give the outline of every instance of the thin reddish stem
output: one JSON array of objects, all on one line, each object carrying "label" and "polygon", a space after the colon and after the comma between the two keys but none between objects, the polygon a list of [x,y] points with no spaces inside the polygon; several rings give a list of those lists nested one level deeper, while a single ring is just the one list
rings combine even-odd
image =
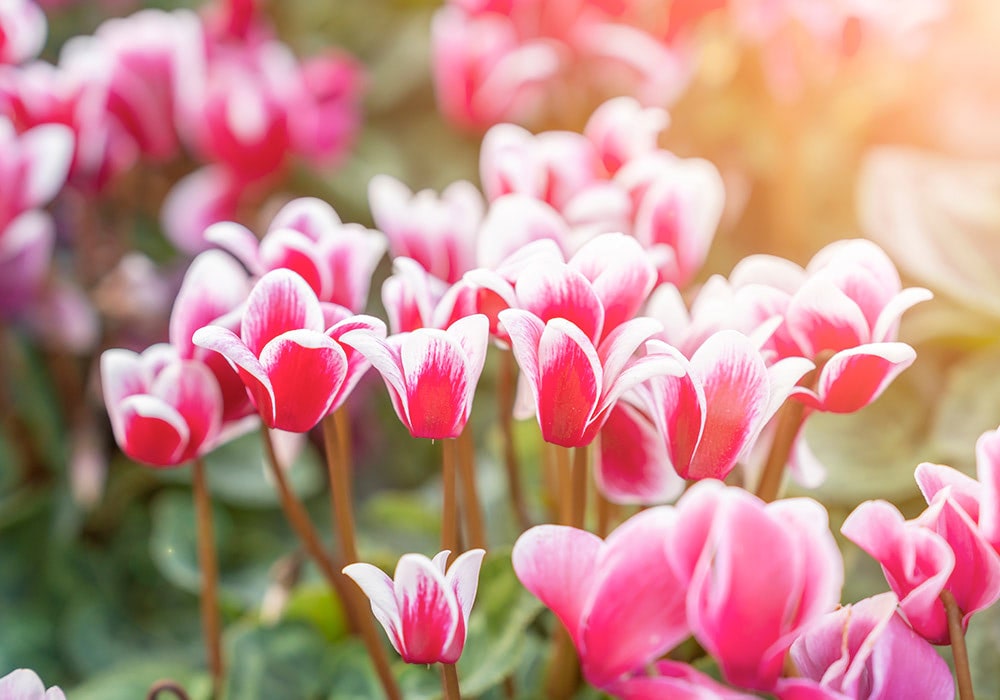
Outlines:
[{"label": "thin reddish stem", "polygon": [[558,506],[559,514],[559,522],[566,525],[571,525],[573,521],[573,484],[571,462],[571,448],[555,446],[556,469],[559,488]]},{"label": "thin reddish stem", "polygon": [[501,354],[497,396],[501,430],[503,438],[503,452],[510,500],[513,511],[521,530],[526,530],[531,527],[531,520],[529,516],[522,484],[521,467],[514,438],[513,421],[513,410],[515,399],[516,373],[516,364],[512,351],[506,350]]},{"label": "thin reddish stem", "polygon": [[960,700],[974,700],[974,693],[969,660],[962,623],[962,612],[950,590],[943,590],[940,597],[945,607],[952,650],[959,695]]},{"label": "thin reddish stem", "polygon": [[461,700],[461,696],[457,670],[455,664],[447,664],[441,663],[441,680],[444,700]]},{"label": "thin reddish stem", "polygon": [[196,513],[198,561],[202,576],[200,602],[202,629],[207,658],[212,679],[212,697],[218,697],[221,690],[223,678],[223,662],[221,644],[221,628],[218,599],[218,567],[211,507],[211,500],[206,481],[204,462],[199,458],[193,462],[193,493]]},{"label": "thin reddish stem", "polygon": [[450,550],[453,556],[457,553],[458,545],[458,523],[456,487],[458,447],[455,439],[444,439],[442,443],[442,473],[443,503],[441,537],[442,550]]},{"label": "thin reddish stem", "polygon": [[586,519],[587,491],[587,485],[589,474],[589,446],[579,446],[574,449],[572,472],[572,484],[570,524],[577,528],[584,528]]},{"label": "thin reddish stem", "polygon": [[470,546],[474,548],[486,548],[487,543],[483,515],[478,496],[476,484],[475,449],[471,426],[467,425],[465,429],[457,439],[460,456],[459,465],[459,471],[462,488],[462,511],[465,521],[467,540]]}]

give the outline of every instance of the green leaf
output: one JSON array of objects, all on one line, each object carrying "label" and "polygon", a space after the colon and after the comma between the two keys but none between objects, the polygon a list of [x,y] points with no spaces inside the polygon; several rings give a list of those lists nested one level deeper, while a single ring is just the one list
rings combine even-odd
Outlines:
[{"label": "green leaf", "polygon": [[333,642],[344,638],[347,632],[347,622],[344,608],[340,600],[325,582],[317,582],[304,584],[296,587],[283,611],[283,619],[289,621],[302,621],[313,625],[329,641]]},{"label": "green leaf", "polygon": [[320,633],[310,625],[293,622],[284,622],[272,627],[258,627],[242,625],[229,629],[226,640],[228,664],[223,697],[232,700],[273,700],[277,698],[292,700],[325,700],[334,681],[335,660],[330,648]]},{"label": "green leaf", "polygon": [[[383,697],[384,693],[370,659],[364,646],[360,641],[352,639],[338,645],[330,655],[330,671],[332,680],[327,697],[331,700],[365,700]],[[411,696],[407,693],[405,697],[411,700]]]},{"label": "green leaf", "polygon": [[[158,495],[152,503],[152,531],[150,539],[150,549],[151,557],[165,577],[173,584],[196,595],[201,593],[201,574],[198,558],[198,544],[197,519],[191,494],[170,489]],[[229,538],[230,524],[223,510],[213,507],[212,512],[216,552],[224,548]]]}]

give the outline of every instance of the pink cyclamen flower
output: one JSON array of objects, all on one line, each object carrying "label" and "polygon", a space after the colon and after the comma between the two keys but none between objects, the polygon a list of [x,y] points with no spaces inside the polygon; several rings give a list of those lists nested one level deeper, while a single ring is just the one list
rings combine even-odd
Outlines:
[{"label": "pink cyclamen flower", "polygon": [[542,525],[531,528],[518,538],[512,553],[513,568],[522,584],[552,610],[568,631],[581,659],[581,667],[588,682],[605,689],[632,672],[640,670],[691,634],[684,614],[684,586],[667,559],[666,549],[679,533],[675,510],[661,505],[639,513],[622,524],[604,540],[586,531],[566,526]]},{"label": "pink cyclamen flower", "polygon": [[156,466],[176,466],[207,453],[215,446],[222,424],[223,402],[218,382],[206,365],[196,361],[179,359],[175,349],[165,344],[153,346],[140,355],[125,349],[106,350],[101,357],[101,374],[104,397],[116,440],[124,452],[135,460]]},{"label": "pink cyclamen flower", "polygon": [[608,692],[621,700],[661,700],[668,698],[679,700],[758,700],[758,696],[742,692],[726,687],[707,675],[684,663],[668,660],[657,662],[653,667],[653,672],[649,674],[637,674],[620,682],[609,688]]},{"label": "pink cyclamen flower", "polygon": [[46,18],[41,8],[32,0],[9,0],[0,4],[0,64],[18,64],[37,56],[44,46],[47,30]]},{"label": "pink cyclamen flower", "polygon": [[477,314],[457,320],[446,329],[421,328],[411,332],[392,335],[384,339],[370,332],[355,331],[344,334],[340,341],[364,355],[381,375],[388,389],[396,414],[414,437],[441,439],[459,437],[468,420],[476,387],[484,364],[488,342],[489,321],[483,314]]},{"label": "pink cyclamen flower", "polygon": [[697,641],[717,660],[725,680],[740,687],[766,691],[772,689],[782,671],[786,650],[809,624],[838,605],[844,577],[843,560],[829,527],[826,509],[813,499],[799,498],[766,503],[742,489],[706,479],[693,485],[677,503],[678,529],[685,534],[667,545],[667,554],[686,593],[687,620]]},{"label": "pink cyclamen flower", "polygon": [[430,190],[413,193],[401,182],[387,175],[377,175],[369,182],[368,195],[373,218],[377,227],[387,236],[392,257],[404,256],[416,260],[431,274],[447,283],[454,283],[475,266],[476,242],[484,211],[483,197],[472,184],[466,181],[457,181],[448,186],[439,196]]},{"label": "pink cyclamen flower", "polygon": [[950,640],[946,611],[940,596],[945,589],[951,592],[963,616],[962,623],[964,629],[974,613],[991,605],[1000,597],[1000,557],[981,533],[958,499],[952,497],[950,486],[936,492],[927,509],[914,520],[906,521],[893,504],[883,501],[868,501],[858,506],[842,525],[842,533],[880,563],[891,589],[899,596],[901,609],[915,631],[933,644],[947,644]]},{"label": "pink cyclamen flower", "polygon": [[342,324],[350,324],[351,331],[359,320],[371,334],[384,334],[384,324],[376,318],[360,316],[347,319],[328,329],[323,307],[306,281],[295,272],[281,268],[267,273],[253,287],[242,316],[239,336],[228,328],[210,325],[195,331],[193,344],[221,353],[235,366],[265,424],[269,427],[295,432],[307,432],[344,398],[344,387],[350,385],[348,356],[338,339]]},{"label": "pink cyclamen flower", "polygon": [[486,550],[474,549],[461,554],[445,571],[450,550],[439,552],[432,560],[420,554],[404,554],[398,562],[392,580],[381,569],[366,563],[354,563],[345,567],[342,572],[352,578],[369,598],[374,615],[385,629],[391,643],[405,662],[414,664],[455,663],[460,658],[465,644],[469,619],[477,591],[479,572]]},{"label": "pink cyclamen flower", "polygon": [[776,413],[796,384],[814,365],[804,358],[786,358],[769,367],[751,340],[737,331],[725,330],[710,336],[688,361],[673,347],[654,339],[646,344],[647,354],[671,357],[685,370],[681,376],[664,376],[653,378],[638,390],[666,442],[673,468],[685,479],[724,478],[735,467],[737,460],[752,447],[764,426]]},{"label": "pink cyclamen flower", "polygon": [[17,669],[0,678],[0,698],[7,700],[65,700],[65,696],[59,687],[54,686],[46,690],[45,686],[37,674],[29,669]]},{"label": "pink cyclamen flower", "polygon": [[855,411],[875,400],[896,376],[913,362],[916,352],[907,344],[895,342],[901,314],[915,304],[930,299],[932,294],[924,288],[902,288],[899,276],[892,262],[878,246],[866,239],[838,241],[819,251],[804,270],[786,260],[769,256],[752,256],[741,261],[732,272],[729,280],[736,288],[749,287],[756,298],[754,314],[760,322],[779,314],[785,319],[765,346],[779,357],[802,356],[815,360],[829,354],[814,389],[800,388],[794,395],[813,409],[842,413]]},{"label": "pink cyclamen flower", "polygon": [[242,225],[231,222],[218,223],[205,231],[205,239],[229,251],[255,274],[262,275],[268,271],[283,268],[295,271],[308,282],[320,301],[335,303],[359,313],[366,303],[372,274],[385,252],[386,244],[382,234],[354,223],[343,223],[333,207],[319,199],[307,197],[293,200],[276,213],[262,241]]},{"label": "pink cyclamen flower", "polygon": [[915,473],[915,479],[928,504],[932,503],[940,491],[950,488],[950,497],[968,516],[976,525],[976,530],[1000,554],[1000,429],[981,434],[976,444],[977,479],[973,479],[965,474],[949,466],[926,463],[919,465]]},{"label": "pink cyclamen flower", "polygon": [[801,677],[780,679],[776,695],[781,700],[891,700],[902,697],[932,700],[953,700],[955,694],[952,674],[946,663],[930,644],[911,629],[897,612],[897,597],[892,593],[884,593],[826,614],[804,632],[792,645],[789,653]]},{"label": "pink cyclamen flower", "polygon": [[597,346],[578,325],[561,317],[544,322],[532,312],[508,308],[498,315],[511,340],[512,350],[533,397],[535,413],[545,441],[565,447],[575,447],[589,445],[605,422],[616,401],[627,391],[654,376],[678,374],[683,371],[674,358],[663,355],[633,356],[639,346],[660,329],[658,322],[647,318],[636,318],[620,325]]}]

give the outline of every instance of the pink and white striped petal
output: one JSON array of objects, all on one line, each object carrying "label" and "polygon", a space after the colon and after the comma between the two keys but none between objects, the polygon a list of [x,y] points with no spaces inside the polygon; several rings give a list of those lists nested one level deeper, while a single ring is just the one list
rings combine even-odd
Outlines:
[{"label": "pink and white striped petal", "polygon": [[199,361],[181,360],[165,367],[158,375],[152,384],[150,393],[175,408],[182,417],[188,429],[187,443],[180,460],[188,460],[206,452],[213,446],[221,428],[223,408],[223,398],[219,384],[209,368]]},{"label": "pink and white striped petal", "polygon": [[392,581],[386,573],[371,564],[361,562],[351,564],[343,568],[343,573],[355,581],[369,599],[372,610],[376,618],[384,628],[394,649],[402,656],[404,652],[401,637],[401,619]]},{"label": "pink and white striped petal", "polygon": [[590,340],[576,325],[562,318],[554,318],[546,324],[538,343],[538,382],[536,392],[538,420],[544,440],[567,448],[589,444],[586,434],[600,398],[603,384],[603,372],[599,357]]},{"label": "pink and white striped petal", "polygon": [[[260,363],[267,375],[273,396],[273,422],[267,426],[293,432],[307,432],[317,425],[328,412],[335,396],[343,383],[347,370],[347,358],[340,345],[321,332],[303,329],[289,330],[270,341],[261,351]],[[266,423],[268,417],[262,413]]]},{"label": "pink and white striped petal", "polygon": [[603,337],[625,322],[632,319],[645,302],[656,281],[656,271],[650,263],[647,255],[635,238],[619,233],[608,233],[596,237],[579,249],[568,263],[570,267],[579,271],[589,280],[604,309]]},{"label": "pink and white striped petal", "polygon": [[204,238],[207,243],[211,243],[221,248],[229,253],[242,263],[252,274],[259,275],[263,274],[265,270],[259,258],[259,252],[260,242],[256,235],[243,225],[228,220],[210,225],[204,232]]},{"label": "pink and white striped petal", "polygon": [[894,342],[862,345],[838,352],[824,365],[815,392],[799,388],[792,393],[807,405],[818,410],[836,413],[848,413],[858,410],[877,399],[889,384],[904,370],[912,364],[916,357],[915,349],[903,343]]},{"label": "pink and white striped petal", "polygon": [[527,530],[517,539],[512,552],[512,562],[514,570],[522,584],[557,616],[569,633],[576,647],[580,648],[582,632],[582,616],[586,608],[593,577],[596,572],[596,561],[603,543],[601,539],[591,533],[567,526],[551,525],[540,525]]},{"label": "pink and white striped petal", "polygon": [[190,432],[182,415],[172,406],[162,399],[148,394],[135,394],[127,397],[118,404],[118,420],[112,423],[116,433],[116,440],[126,454],[136,460],[156,466],[175,466],[183,462],[183,455],[190,442]]},{"label": "pink and white striped petal", "polygon": [[536,264],[522,272],[515,286],[519,307],[532,312],[544,321],[561,318],[575,324],[595,346],[602,333],[605,317],[604,308],[593,286],[585,276],[567,265],[546,265]]},{"label": "pink and white striped petal", "polygon": [[608,685],[626,673],[650,663],[690,635],[686,618],[684,587],[674,573],[666,557],[666,550],[676,535],[676,513],[672,508],[661,506],[640,512],[615,529],[604,542],[594,562],[597,577],[592,580],[582,627],[583,671],[588,681],[600,688]]},{"label": "pink and white striped petal", "polygon": [[[458,437],[467,421],[477,377],[472,377],[468,359],[459,343],[446,332],[438,329],[421,329],[405,336],[401,344],[400,355],[408,428],[414,437],[441,439]],[[488,330],[484,327],[484,339]]]},{"label": "pink and white striped petal", "polygon": [[870,342],[871,337],[870,328],[864,314],[855,301],[828,280],[816,277],[808,280],[792,298],[785,312],[785,322],[791,337],[799,347],[803,355],[812,358],[825,350],[840,351]]},{"label": "pink and white striped petal", "polygon": [[317,243],[301,232],[290,229],[273,229],[261,241],[259,249],[260,263],[265,270],[287,269],[298,273],[307,283],[318,298],[326,298],[332,291],[331,271],[317,259]]},{"label": "pink and white striped petal", "polygon": [[1000,553],[1000,430],[985,432],[976,442],[977,471],[978,481],[982,485],[980,501],[979,526],[983,534],[996,550]]},{"label": "pink and white striped petal", "polygon": [[462,622],[462,614],[454,595],[443,574],[424,555],[406,554],[399,559],[394,576],[394,593],[399,615],[402,646],[401,655],[406,663],[455,663],[459,655],[449,654],[451,643]]},{"label": "pink and white striped petal", "polygon": [[241,324],[241,338],[252,354],[259,355],[269,342],[283,333],[293,330],[304,329],[321,332],[324,328],[323,312],[315,293],[306,281],[292,270],[279,269],[268,272],[256,283],[249,296]]},{"label": "pink and white striped petal", "polygon": [[882,342],[895,340],[898,329],[899,320],[904,312],[915,305],[933,299],[933,293],[929,290],[917,287],[905,289],[892,298],[882,309],[872,327],[872,342]]},{"label": "pink and white striped petal", "polygon": [[170,319],[169,332],[170,343],[177,347],[183,357],[190,357],[193,350],[191,339],[198,329],[217,321],[220,317],[233,311],[246,300],[250,290],[250,282],[246,271],[228,255],[216,250],[209,250],[198,255],[188,268],[174,304]]},{"label": "pink and white striped petal", "polygon": [[608,417],[599,434],[599,451],[595,467],[595,479],[601,492],[612,502],[623,504],[656,504],[671,502],[683,491],[684,481],[672,467],[663,437],[650,418],[626,401],[619,401],[608,413]]},{"label": "pink and white striped petal", "polygon": [[459,556],[448,569],[445,578],[454,593],[460,609],[459,626],[449,646],[444,653],[445,658],[457,658],[461,655],[464,645],[472,608],[478,588],[480,570],[485,553],[484,549],[472,549]]}]

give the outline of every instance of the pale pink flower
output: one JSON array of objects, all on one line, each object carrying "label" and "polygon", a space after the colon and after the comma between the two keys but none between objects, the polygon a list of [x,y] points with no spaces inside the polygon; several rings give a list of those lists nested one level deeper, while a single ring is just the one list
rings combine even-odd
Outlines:
[{"label": "pale pink flower", "polygon": [[612,176],[625,164],[641,155],[658,150],[657,141],[660,134],[669,124],[669,116],[665,110],[654,107],[645,107],[632,97],[624,96],[609,100],[596,109],[588,120],[583,132],[595,147],[607,175]]},{"label": "pale pink flower", "polygon": [[619,682],[607,690],[621,700],[662,700],[669,697],[678,700],[757,700],[758,696],[738,691],[725,686],[687,664],[675,661],[666,660],[655,663],[652,674],[638,674]]},{"label": "pale pink flower", "polygon": [[235,219],[244,193],[244,184],[229,169],[221,166],[210,165],[198,169],[179,179],[167,193],[160,211],[160,224],[166,236],[176,248],[185,253],[195,254],[205,250],[208,246],[205,236],[206,230],[214,224]]},{"label": "pale pink flower", "polygon": [[782,672],[785,655],[790,645],[808,625],[838,605],[844,577],[843,561],[829,527],[826,509],[813,499],[799,498],[766,503],[744,490],[712,480],[702,480],[690,488],[676,505],[679,532],[685,533],[666,545],[667,554],[686,593],[687,619],[695,638],[718,662],[724,678],[736,686],[766,691],[772,689]]},{"label": "pale pink flower", "polygon": [[406,663],[421,664],[441,663],[455,664],[463,652],[472,607],[477,593],[479,573],[485,550],[473,549],[462,554],[446,569],[449,549],[438,553],[433,560],[419,554],[405,554],[399,559],[392,579],[375,566],[365,563],[349,564],[342,572],[352,578],[369,598],[374,615],[383,626],[393,647]]},{"label": "pale pink flower", "polygon": [[531,528],[519,537],[512,554],[513,567],[522,584],[552,610],[568,632],[578,652],[584,677],[598,688],[610,688],[625,675],[640,670],[687,637],[691,633],[685,614],[684,585],[668,561],[666,550],[682,533],[674,510],[666,505],[640,512],[622,524],[603,541],[591,533],[567,526],[543,525]]},{"label": "pale pink flower", "polygon": [[0,698],[7,700],[65,700],[65,696],[59,687],[54,686],[46,690],[44,684],[36,673],[27,669],[17,669],[0,678]]},{"label": "pale pink flower", "polygon": [[892,593],[884,593],[838,609],[825,615],[803,633],[792,645],[790,653],[800,677],[780,679],[776,694],[780,700],[891,700],[902,696],[929,700],[953,700],[955,693],[951,670],[931,645],[912,630],[897,612],[897,597]]},{"label": "pale pink flower", "polygon": [[37,56],[44,46],[47,30],[47,23],[44,13],[33,0],[9,0],[0,4],[0,64],[19,64]]}]

